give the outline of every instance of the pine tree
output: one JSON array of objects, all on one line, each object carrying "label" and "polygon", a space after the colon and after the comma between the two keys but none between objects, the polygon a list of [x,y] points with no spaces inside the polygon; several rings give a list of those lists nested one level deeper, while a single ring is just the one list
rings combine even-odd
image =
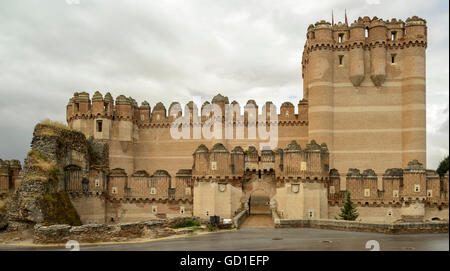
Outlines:
[{"label": "pine tree", "polygon": [[443,177],[448,170],[449,172],[449,157],[448,155],[440,162],[439,166],[436,171],[441,176],[439,177]]},{"label": "pine tree", "polygon": [[341,214],[338,215],[344,220],[350,220],[354,221],[359,215],[356,208],[351,201],[350,192],[347,191],[347,195],[346,200],[344,204],[343,208],[341,208]]}]

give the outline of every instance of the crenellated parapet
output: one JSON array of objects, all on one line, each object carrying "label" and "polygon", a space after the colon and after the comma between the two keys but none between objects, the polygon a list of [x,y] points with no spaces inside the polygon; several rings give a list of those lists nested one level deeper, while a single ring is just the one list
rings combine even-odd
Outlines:
[{"label": "crenellated parapet", "polygon": [[355,46],[375,46],[378,44],[383,44],[387,46],[394,46],[405,45],[411,43],[420,43],[426,46],[427,30],[426,20],[415,16],[407,19],[406,22],[394,18],[391,20],[385,20],[375,17],[371,18],[367,16],[362,18],[360,17],[349,25],[344,24],[340,22],[336,24],[332,25],[328,22],[323,20],[310,25],[307,30],[307,41],[304,47],[309,51],[319,49],[331,49],[335,50],[352,48]]},{"label": "crenellated parapet", "polygon": [[193,200],[193,188],[192,169],[181,169],[176,173],[175,180],[175,192],[174,199],[177,200],[192,202]]},{"label": "crenellated parapet", "polygon": [[303,150],[301,147],[294,139],[285,149],[278,149],[275,153],[275,171],[277,178],[284,179],[298,179],[296,178],[315,180],[324,180],[328,179],[329,165],[329,156],[328,149],[325,143],[319,145],[313,139]]},{"label": "crenellated parapet", "polygon": [[[66,117],[70,127],[78,130],[82,127],[92,127],[93,131],[86,131],[89,135],[93,135],[97,132],[104,130],[110,126],[108,120],[129,121],[141,128],[163,127],[169,128],[171,123],[177,118],[190,116],[190,124],[195,123],[202,124],[210,118],[213,114],[212,108],[208,108],[210,113],[206,114],[206,105],[218,105],[222,116],[222,122],[225,123],[226,119],[226,113],[234,114],[228,120],[235,124],[247,125],[264,121],[269,122],[270,118],[268,114],[271,102],[264,103],[263,111],[260,115],[258,111],[258,106],[254,100],[249,100],[243,108],[235,101],[230,104],[227,97],[219,94],[214,97],[211,102],[205,101],[202,106],[196,105],[191,101],[184,106],[177,102],[172,102],[168,108],[161,102],[158,102],[152,109],[147,101],[143,101],[140,106],[133,98],[120,95],[114,100],[109,92],[103,97],[99,91],[96,91],[91,100],[87,92],[74,93],[74,96],[70,99],[66,109]],[[307,125],[307,101],[303,100],[299,102],[297,115],[295,112],[295,108],[292,103],[286,102],[281,105],[277,123],[280,125]],[[97,120],[97,123],[90,125],[75,124],[74,120]],[[99,121],[103,122],[100,129]],[[192,117],[194,113],[198,118]],[[178,112],[173,114],[170,112]],[[107,135],[104,139],[108,139]]]},{"label": "crenellated parapet", "polygon": [[237,179],[241,178],[246,174],[256,173],[259,174],[264,174],[272,172],[277,178],[281,179],[298,178],[314,180],[324,180],[328,179],[328,150],[325,144],[319,145],[313,139],[303,151],[300,146],[296,141],[292,141],[285,149],[279,149],[275,151],[268,149],[263,149],[259,152],[254,146],[250,146],[245,150],[239,146],[236,147],[230,152],[220,143],[215,144],[210,151],[205,145],[201,144],[193,154],[194,162],[192,174],[194,178],[204,178]]},{"label": "crenellated parapet", "polygon": [[0,159],[0,194],[5,194],[18,188],[22,179],[22,169],[21,164],[19,160],[4,160]]},{"label": "crenellated parapet", "polygon": [[[386,64],[388,61],[387,51],[393,51],[413,46],[427,47],[427,28],[425,20],[416,16],[409,18],[405,21],[394,19],[385,21],[376,17],[371,18],[367,17],[362,18],[360,17],[349,25],[340,23],[332,25],[328,22],[322,20],[308,27],[308,33],[302,60],[303,78],[307,77],[307,72],[311,57],[311,53],[318,50],[329,50],[339,55],[338,65],[344,66],[349,62],[349,77],[354,86],[358,87],[364,79],[364,75],[369,71],[364,71],[364,51],[370,51],[370,77],[375,86],[380,87],[386,79]],[[399,56],[397,52],[394,52],[389,59],[394,63]]]},{"label": "crenellated parapet", "polygon": [[129,175],[124,169],[120,168],[109,169],[102,166],[92,166],[86,175],[79,167],[73,165],[65,169],[65,189],[72,197],[79,198],[94,196],[106,199],[109,201],[168,201],[177,200],[192,202],[193,197],[192,188],[192,170],[179,170],[174,181],[176,187],[172,189],[172,176],[165,170],[156,170],[153,174],[149,174],[146,170],[138,170]]},{"label": "crenellated parapet", "polygon": [[[448,206],[448,174],[442,178],[433,170],[425,170],[422,164],[415,160],[409,162],[407,168],[392,168],[386,169],[383,175],[379,176],[371,169],[367,169],[362,172],[358,169],[354,168],[349,168],[344,180],[336,169],[330,170],[329,193],[329,201],[334,204],[345,200],[345,191],[349,191],[353,202],[359,206],[378,206],[391,205],[401,206],[419,203],[429,206],[434,205],[441,206]],[[345,186],[344,188],[342,182],[345,181]]]},{"label": "crenellated parapet", "polygon": [[351,193],[351,197],[357,202],[362,203],[375,201],[379,197],[377,181],[378,181],[378,177],[375,172],[371,169],[366,169],[361,173],[359,169],[354,168],[350,168],[347,173],[346,178],[346,186],[347,190]]},{"label": "crenellated parapet", "polygon": [[193,154],[194,158],[194,163],[193,168],[192,175],[197,178],[211,177],[224,179],[227,178],[234,178],[242,176],[243,172],[237,172],[236,168],[241,168],[244,160],[236,157],[244,155],[240,153],[236,149],[231,152],[230,153],[222,143],[217,143],[212,147],[210,151],[205,145],[201,144]]}]

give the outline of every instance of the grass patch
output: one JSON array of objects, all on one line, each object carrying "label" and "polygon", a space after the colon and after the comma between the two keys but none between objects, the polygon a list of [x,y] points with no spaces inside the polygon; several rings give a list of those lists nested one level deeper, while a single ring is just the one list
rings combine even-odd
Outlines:
[{"label": "grass patch", "polygon": [[82,225],[81,220],[78,214],[72,204],[67,193],[64,191],[53,193],[48,193],[41,197],[39,203],[45,215],[45,224],[51,225],[54,224],[68,224],[74,226],[78,226]]},{"label": "grass patch", "polygon": [[58,136],[58,134],[60,130],[69,131],[71,130],[67,125],[61,122],[55,121],[53,121],[49,119],[45,119],[40,122],[41,126],[38,132],[38,135],[45,136]]},{"label": "grass patch", "polygon": [[211,223],[209,223],[208,226],[208,231],[212,232],[213,231],[217,230],[217,227]]},{"label": "grass patch", "polygon": [[39,123],[42,124],[43,124],[59,128],[69,130],[71,129],[65,124],[61,122],[57,121],[53,121],[48,118],[43,120]]},{"label": "grass patch", "polygon": [[62,176],[60,169],[59,169],[54,161],[50,161],[46,158],[41,155],[40,152],[34,150],[30,150],[27,154],[28,154],[28,156],[32,158],[32,165],[33,167],[38,168],[38,170],[35,175],[29,176],[28,175],[28,179],[38,179],[44,181],[48,179],[57,180]]},{"label": "grass patch", "polygon": [[196,231],[200,231],[204,229],[200,226],[195,226],[191,228],[193,229],[191,230]]},{"label": "grass patch", "polygon": [[31,150],[26,154],[31,157],[35,160],[45,160],[45,159],[40,153],[40,152],[33,150]]},{"label": "grass patch", "polygon": [[195,221],[191,219],[185,219],[183,222],[176,225],[171,228],[175,229],[187,227],[192,227],[196,226],[199,227],[200,225],[201,224],[197,221]]},{"label": "grass patch", "polygon": [[62,178],[62,174],[59,168],[55,166],[53,166],[48,172],[49,179],[50,178],[54,180],[58,180],[61,176]]}]

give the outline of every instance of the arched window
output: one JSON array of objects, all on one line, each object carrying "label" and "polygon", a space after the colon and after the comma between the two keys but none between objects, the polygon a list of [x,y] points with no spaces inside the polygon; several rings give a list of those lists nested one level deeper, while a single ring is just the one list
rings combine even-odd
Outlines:
[{"label": "arched window", "polygon": [[368,38],[369,36],[369,29],[367,26],[365,29],[365,38]]}]

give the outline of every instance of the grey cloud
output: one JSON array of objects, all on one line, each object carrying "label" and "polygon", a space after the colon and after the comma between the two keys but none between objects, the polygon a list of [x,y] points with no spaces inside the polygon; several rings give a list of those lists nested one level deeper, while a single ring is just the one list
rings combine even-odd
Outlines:
[{"label": "grey cloud", "polygon": [[[65,105],[75,91],[110,91],[114,97],[123,94],[134,97],[138,102],[146,100],[153,106],[160,100],[167,106],[175,100],[185,103],[195,96],[211,99],[218,91],[243,105],[249,99],[255,99],[259,105],[270,99],[279,106],[284,100],[296,104],[302,95],[301,56],[308,25],[322,19],[331,20],[331,9],[334,9],[335,21],[343,21],[346,7],[350,23],[359,16],[376,16],[386,19],[394,17],[403,19],[415,15],[426,18],[429,26],[429,42],[427,54],[427,82],[428,166],[434,168],[443,153],[448,152],[448,145],[442,143],[448,136],[448,112],[443,113],[443,109],[448,108],[448,4],[444,1],[380,1],[380,5],[369,5],[367,1],[352,1],[300,2],[295,0],[273,1],[269,0],[229,1],[94,1],[80,0],[80,5],[68,5],[64,0],[44,1],[19,1],[0,1],[0,115],[0,157],[23,159],[29,145],[34,124],[46,117],[65,122]],[[447,118],[447,126],[442,122]]]}]

